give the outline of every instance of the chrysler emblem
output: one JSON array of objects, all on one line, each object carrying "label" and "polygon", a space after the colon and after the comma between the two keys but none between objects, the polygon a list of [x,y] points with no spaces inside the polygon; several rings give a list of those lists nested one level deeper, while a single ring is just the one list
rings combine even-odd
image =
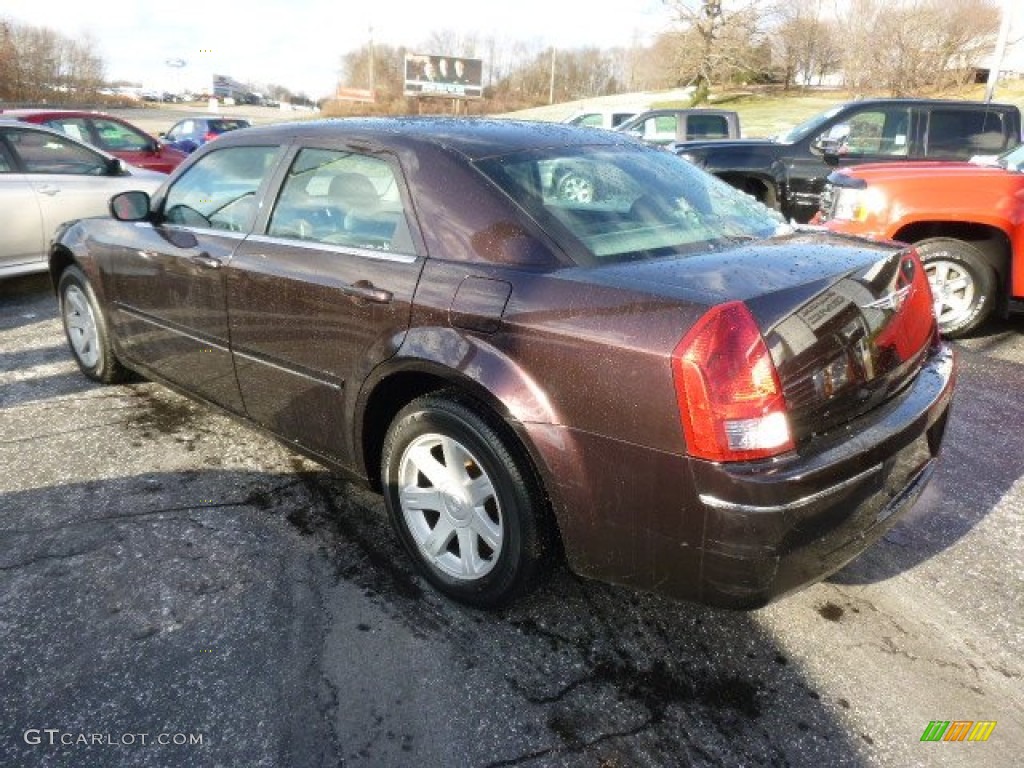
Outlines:
[{"label": "chrysler emblem", "polygon": [[910,284],[875,301],[865,304],[859,306],[864,309],[877,309],[898,311],[909,294],[912,288]]}]

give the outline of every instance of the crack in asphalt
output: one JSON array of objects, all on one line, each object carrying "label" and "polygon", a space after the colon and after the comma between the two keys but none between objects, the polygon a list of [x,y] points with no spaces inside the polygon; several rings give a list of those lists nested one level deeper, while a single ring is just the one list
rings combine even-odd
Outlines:
[{"label": "crack in asphalt", "polygon": [[[266,498],[299,484],[295,480],[267,490],[256,490],[240,501],[229,501],[213,503],[203,503],[181,506],[152,509],[118,515],[111,515],[66,522],[56,525],[34,527],[30,529],[21,529],[9,528],[2,531],[3,535],[33,535],[44,532],[79,529],[101,523],[130,524],[146,522],[145,518],[184,513],[193,513],[202,510],[250,507],[261,509],[268,509]],[[201,527],[210,527],[190,517],[189,520]],[[220,530],[215,527],[210,530]]]},{"label": "crack in asphalt", "polygon": [[77,551],[65,553],[51,553],[43,555],[38,555],[32,558],[16,563],[8,565],[0,565],[0,571],[5,572],[30,567],[39,563],[50,561],[58,561],[71,559],[91,554],[104,548],[106,542],[97,546]]},{"label": "crack in asphalt", "polygon": [[44,433],[8,440],[0,441],[0,445],[13,445],[25,443],[30,443],[37,440],[46,440],[56,438],[66,438],[68,435],[83,432],[90,432],[105,427],[123,425],[128,423],[129,419],[87,425],[82,427],[71,429],[66,429],[59,432]]}]

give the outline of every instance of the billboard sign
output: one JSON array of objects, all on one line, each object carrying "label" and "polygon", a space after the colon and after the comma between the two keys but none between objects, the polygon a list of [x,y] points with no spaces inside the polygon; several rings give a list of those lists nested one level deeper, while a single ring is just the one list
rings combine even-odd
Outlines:
[{"label": "billboard sign", "polygon": [[476,99],[482,97],[482,60],[445,56],[409,53],[405,59],[405,76],[404,93],[408,96],[428,96],[459,99]]}]

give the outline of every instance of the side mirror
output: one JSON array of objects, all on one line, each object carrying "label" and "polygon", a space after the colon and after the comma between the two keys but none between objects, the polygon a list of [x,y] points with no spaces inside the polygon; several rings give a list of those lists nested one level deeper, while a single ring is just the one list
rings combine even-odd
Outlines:
[{"label": "side mirror", "polygon": [[126,191],[113,196],[109,202],[110,215],[116,220],[129,222],[146,220],[150,214],[150,199],[149,194],[143,191]]},{"label": "side mirror", "polygon": [[126,164],[118,157],[108,159],[106,166],[106,175],[113,176],[122,176],[128,173]]}]

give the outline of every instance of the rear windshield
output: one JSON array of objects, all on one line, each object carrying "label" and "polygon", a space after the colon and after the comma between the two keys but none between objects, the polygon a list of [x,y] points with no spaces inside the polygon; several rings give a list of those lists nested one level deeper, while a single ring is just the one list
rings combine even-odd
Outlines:
[{"label": "rear windshield", "polygon": [[245,120],[216,119],[208,121],[208,131],[215,133],[221,133],[242,128],[249,127],[249,122]]},{"label": "rear windshield", "polygon": [[638,145],[629,147],[611,146],[560,148],[520,153],[478,161],[478,168],[529,213],[575,260],[589,264],[613,263],[701,252],[775,235],[786,226],[781,215],[670,152]]}]

